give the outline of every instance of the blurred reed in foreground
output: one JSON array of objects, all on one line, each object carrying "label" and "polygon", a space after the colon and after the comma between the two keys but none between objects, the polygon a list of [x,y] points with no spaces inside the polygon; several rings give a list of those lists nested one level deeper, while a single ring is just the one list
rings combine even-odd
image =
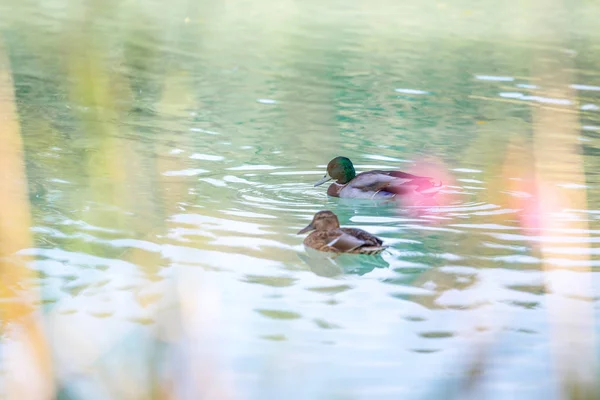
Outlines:
[{"label": "blurred reed in foreground", "polygon": [[30,260],[27,256],[17,255],[18,251],[32,247],[31,223],[24,155],[19,120],[16,109],[11,68],[2,39],[0,38],[0,287],[0,336],[5,344],[0,359],[5,369],[4,377],[0,379],[0,383],[4,383],[0,392],[4,391],[8,399],[52,399],[54,395],[54,373],[51,358],[51,353],[39,308],[41,302],[39,288],[35,286],[37,274],[32,271],[27,264]]}]

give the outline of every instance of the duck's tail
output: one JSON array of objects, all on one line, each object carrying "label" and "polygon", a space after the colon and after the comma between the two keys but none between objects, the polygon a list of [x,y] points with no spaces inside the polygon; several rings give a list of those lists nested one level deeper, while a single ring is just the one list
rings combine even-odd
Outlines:
[{"label": "duck's tail", "polygon": [[354,252],[359,254],[370,255],[376,255],[381,253],[389,247],[390,246],[383,245],[379,246],[364,246],[356,249]]},{"label": "duck's tail", "polygon": [[419,186],[416,190],[416,192],[420,193],[422,195],[430,197],[434,196],[442,189],[444,185],[441,181],[437,181],[437,182],[432,179],[428,178],[426,178],[427,182],[426,184],[419,185]]}]

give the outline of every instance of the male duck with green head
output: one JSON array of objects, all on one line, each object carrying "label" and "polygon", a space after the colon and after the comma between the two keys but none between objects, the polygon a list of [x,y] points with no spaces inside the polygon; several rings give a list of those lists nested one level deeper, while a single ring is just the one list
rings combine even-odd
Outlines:
[{"label": "male duck with green head", "polygon": [[331,180],[336,180],[328,187],[327,194],[332,197],[366,199],[390,199],[399,196],[414,194],[430,197],[436,194],[441,188],[441,184],[436,185],[431,178],[418,176],[399,171],[372,170],[357,174],[350,159],[340,156],[331,160],[328,164],[326,175],[313,186],[319,186]]}]

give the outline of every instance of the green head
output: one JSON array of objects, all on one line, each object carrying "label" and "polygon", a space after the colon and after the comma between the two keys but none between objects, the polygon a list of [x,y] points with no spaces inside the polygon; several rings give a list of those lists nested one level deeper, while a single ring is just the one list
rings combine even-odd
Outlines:
[{"label": "green head", "polygon": [[356,177],[356,173],[351,160],[345,157],[338,156],[329,162],[327,168],[327,173],[322,179],[317,182],[314,186],[318,186],[334,178],[338,184],[345,184],[349,182]]}]

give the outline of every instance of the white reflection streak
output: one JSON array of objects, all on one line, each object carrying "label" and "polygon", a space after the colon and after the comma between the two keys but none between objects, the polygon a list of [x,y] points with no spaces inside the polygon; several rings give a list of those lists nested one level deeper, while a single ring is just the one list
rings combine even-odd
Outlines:
[{"label": "white reflection streak", "polygon": [[217,326],[219,322],[221,300],[216,282],[210,282],[209,274],[203,272],[198,269],[186,267],[177,267],[176,290],[179,301],[181,324],[181,336],[175,339],[175,368],[171,370],[177,373],[173,378],[176,382],[175,389],[175,397],[182,400],[205,399],[225,400],[235,398],[232,391],[230,382],[226,382],[225,369],[218,361],[218,339]]}]

